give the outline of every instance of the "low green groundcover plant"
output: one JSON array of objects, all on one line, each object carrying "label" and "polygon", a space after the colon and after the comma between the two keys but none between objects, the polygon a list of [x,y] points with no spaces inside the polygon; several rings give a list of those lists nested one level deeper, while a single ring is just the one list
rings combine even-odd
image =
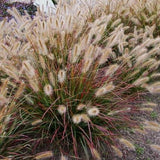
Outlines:
[{"label": "low green groundcover plant", "polygon": [[[8,22],[4,21],[0,22],[0,78],[1,85],[0,90],[0,154],[1,158],[20,159],[41,159],[55,156],[57,152],[61,153],[61,160],[63,160],[73,155],[75,159],[80,157],[79,153],[83,147],[87,160],[89,148],[93,159],[101,159],[101,146],[105,143],[114,150],[119,157],[123,156],[119,148],[115,145],[117,140],[131,149],[135,150],[134,144],[119,135],[119,130],[127,127],[139,129],[139,123],[132,118],[133,113],[152,109],[139,106],[140,97],[144,92],[156,93],[160,93],[160,84],[157,77],[160,76],[159,69],[159,49],[160,39],[157,34],[159,31],[159,18],[155,15],[158,15],[160,5],[158,0],[149,1],[139,1],[134,5],[129,1],[91,1],[87,0],[79,3],[75,1],[69,3],[61,0],[57,5],[57,9],[55,14],[46,16],[38,10],[33,20],[27,15],[21,16],[16,9],[7,11],[16,18]],[[148,18],[156,20],[151,24]],[[136,13],[136,18],[131,16]]]}]

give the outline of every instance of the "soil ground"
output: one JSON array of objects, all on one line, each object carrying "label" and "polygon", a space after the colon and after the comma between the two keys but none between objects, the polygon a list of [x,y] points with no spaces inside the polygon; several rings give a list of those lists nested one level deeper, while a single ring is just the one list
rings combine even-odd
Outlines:
[{"label": "soil ground", "polygon": [[[157,132],[152,130],[145,130],[146,134],[145,132],[144,134],[135,132],[133,130],[125,129],[127,130],[122,130],[121,132],[124,137],[132,142],[136,147],[136,151],[130,151],[126,148],[123,145],[122,147],[123,157],[121,158],[116,157],[114,153],[113,151],[109,159],[103,159],[106,160],[160,160],[160,150],[155,151],[149,146],[152,144],[160,145],[160,133],[158,130]],[[147,94],[149,95],[145,96],[144,101],[146,101],[153,102],[158,104],[158,106],[153,108],[155,110],[152,112],[141,112],[135,115],[135,119],[138,119],[140,123],[144,120],[153,121],[160,123],[160,95],[154,95]]]}]

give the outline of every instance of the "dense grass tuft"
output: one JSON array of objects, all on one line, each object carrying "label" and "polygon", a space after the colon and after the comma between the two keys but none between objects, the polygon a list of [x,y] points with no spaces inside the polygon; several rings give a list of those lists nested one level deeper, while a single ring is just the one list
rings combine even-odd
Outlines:
[{"label": "dense grass tuft", "polygon": [[[94,159],[101,159],[100,153],[102,144],[106,143],[108,147],[112,147],[118,155],[122,157],[122,153],[118,148],[113,146],[116,140],[120,137],[119,130],[125,127],[138,128],[138,123],[132,119],[132,115],[140,110],[145,110],[138,106],[140,96],[146,92],[159,93],[160,89],[160,83],[155,79],[155,75],[159,73],[159,49],[160,39],[157,34],[159,31],[157,23],[159,19],[157,17],[154,24],[150,24],[148,20],[138,15],[151,16],[158,14],[158,9],[154,12],[147,5],[153,6],[160,1],[153,0],[146,3],[140,1],[133,5],[125,0],[120,2],[116,1],[109,1],[107,4],[106,1],[87,3],[90,0],[79,3],[76,2],[70,3],[60,1],[57,6],[56,14],[47,16],[38,11],[32,21],[29,15],[21,16],[16,9],[7,11],[16,18],[8,22],[4,21],[0,22],[0,82],[4,81],[10,84],[8,89],[2,84],[0,90],[1,105],[2,111],[11,106],[11,110],[7,111],[3,117],[10,117],[6,126],[13,126],[11,133],[7,127],[5,132],[7,139],[2,137],[4,133],[0,132],[3,146],[7,141],[5,152],[0,149],[0,154],[5,157],[10,156],[16,159],[21,159],[22,157],[39,159],[56,155],[56,151],[61,152],[61,159],[65,159],[72,154],[78,159],[81,146],[88,157],[88,147]],[[135,146],[123,137],[118,140],[135,151]],[[3,126],[6,120],[0,119],[0,124]],[[133,21],[133,14],[137,15]],[[6,94],[2,93],[5,87]],[[46,142],[49,146],[44,148]],[[12,98],[8,99],[10,93]],[[123,2],[126,6],[121,6]],[[17,146],[14,151],[15,144]],[[70,150],[71,154],[67,154]]]}]

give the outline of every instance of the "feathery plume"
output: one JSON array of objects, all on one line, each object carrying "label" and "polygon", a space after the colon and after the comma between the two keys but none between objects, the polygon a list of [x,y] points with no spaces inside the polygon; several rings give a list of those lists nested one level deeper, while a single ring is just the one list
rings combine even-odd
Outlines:
[{"label": "feathery plume", "polygon": [[140,72],[140,69],[136,69],[136,70],[132,72],[129,76],[129,77],[133,77]]},{"label": "feathery plume", "polygon": [[91,65],[93,60],[90,58],[88,59],[86,59],[83,66],[82,71],[82,73],[86,73],[89,69]]},{"label": "feathery plume", "polygon": [[160,73],[153,73],[151,76],[151,78],[159,78],[160,77]]},{"label": "feathery plume", "polygon": [[46,84],[44,87],[44,91],[47,96],[51,96],[53,93],[53,89],[51,85],[50,84]]},{"label": "feathery plume", "polygon": [[43,69],[45,70],[46,68],[46,66],[44,58],[40,55],[39,58],[40,63]]},{"label": "feathery plume", "polygon": [[150,146],[152,150],[160,152],[160,145],[155,144],[151,144]]},{"label": "feathery plume", "polygon": [[83,122],[87,123],[91,120],[90,119],[87,114],[80,114],[81,118]]},{"label": "feathery plume", "polygon": [[9,102],[7,98],[1,95],[0,96],[0,106],[4,106],[5,104]]},{"label": "feathery plume", "polygon": [[63,62],[63,58],[60,58],[56,61],[60,64],[64,63]]},{"label": "feathery plume", "polygon": [[159,132],[160,130],[160,124],[154,121],[148,121],[146,120],[142,123],[144,123],[144,126],[143,126],[145,129],[152,130],[156,132]]},{"label": "feathery plume", "polygon": [[75,124],[79,124],[81,122],[82,118],[80,114],[75,114],[77,115],[73,115],[72,119]]},{"label": "feathery plume", "polygon": [[2,158],[4,159],[0,159],[1,160],[12,160],[12,158]]},{"label": "feathery plume", "polygon": [[16,80],[17,81],[19,81],[19,72],[16,67],[11,64],[12,63],[8,64],[7,65],[8,61],[7,63],[6,61],[4,65],[1,65],[1,70],[2,68],[4,72],[10,77]]},{"label": "feathery plume", "polygon": [[137,128],[135,128],[134,131],[140,134],[143,134],[144,135],[148,133],[143,129],[144,130]]},{"label": "feathery plume", "polygon": [[37,80],[33,79],[29,79],[29,84],[34,91],[34,92],[38,92],[39,90],[39,86]]},{"label": "feathery plume", "polygon": [[97,97],[105,95],[105,94],[110,92],[114,90],[115,88],[115,87],[112,83],[108,83],[110,84],[104,86],[100,88],[96,91],[95,96]]},{"label": "feathery plume", "polygon": [[72,52],[71,63],[75,63],[78,59],[78,58],[81,54],[81,45],[76,44],[74,47]]},{"label": "feathery plume", "polygon": [[131,19],[133,23],[134,23],[139,26],[140,24],[141,26],[141,24],[137,18],[132,17]]},{"label": "feathery plume", "polygon": [[91,148],[92,155],[97,159],[95,160],[101,160],[101,157],[99,153],[95,148]]},{"label": "feathery plume", "polygon": [[107,70],[105,74],[105,76],[108,76],[112,77],[114,73],[118,70],[119,66],[118,64],[112,64],[114,65],[110,65]]},{"label": "feathery plume", "polygon": [[68,158],[62,154],[60,160],[68,160]]},{"label": "feathery plume", "polygon": [[77,106],[77,110],[83,110],[86,106],[86,105],[81,103],[82,104],[80,104]]},{"label": "feathery plume", "polygon": [[137,79],[133,84],[133,85],[138,86],[140,86],[144,84],[149,81],[149,77],[144,77]]},{"label": "feathery plume", "polygon": [[113,28],[119,24],[120,22],[121,24],[121,19],[120,18],[118,19],[112,23],[111,28]]},{"label": "feathery plume", "polygon": [[39,153],[35,156],[35,158],[36,160],[40,160],[46,158],[52,158],[53,156],[53,152],[51,151],[47,151]]},{"label": "feathery plume", "polygon": [[142,55],[137,58],[135,66],[137,66],[143,63],[149,58],[149,55],[150,54],[146,53]]},{"label": "feathery plume", "polygon": [[58,111],[61,115],[66,113],[67,109],[66,106],[62,105],[59,105],[57,111],[58,109]]},{"label": "feathery plume", "polygon": [[50,60],[54,60],[55,59],[54,54],[50,53],[48,53],[47,56]]},{"label": "feathery plume", "polygon": [[30,97],[32,96],[26,95],[24,96],[25,100],[29,103],[27,104],[34,105],[34,102],[32,98]]},{"label": "feathery plume", "polygon": [[66,71],[64,70],[59,70],[58,75],[58,80],[61,84],[62,83],[65,81],[66,77]]},{"label": "feathery plume", "polygon": [[141,67],[148,67],[152,65],[152,64],[156,62],[156,60],[152,58],[151,58],[145,62],[141,64]]},{"label": "feathery plume", "polygon": [[120,143],[122,143],[122,144],[126,146],[124,147],[126,147],[130,150],[136,151],[135,150],[135,146],[129,141],[123,138],[119,139]]},{"label": "feathery plume", "polygon": [[145,85],[145,87],[150,93],[155,94],[160,93],[160,82],[156,82],[154,83],[149,85]]},{"label": "feathery plume", "polygon": [[55,78],[52,72],[51,71],[48,75],[50,83],[55,87],[56,83],[55,80]]},{"label": "feathery plume", "polygon": [[98,108],[96,107],[91,107],[93,108],[89,108],[87,111],[88,115],[91,116],[95,116],[99,115],[100,112]]},{"label": "feathery plume", "polygon": [[113,115],[123,112],[121,113],[129,111],[132,109],[130,108],[127,108],[119,110],[109,112],[108,115],[113,116]]},{"label": "feathery plume", "polygon": [[46,45],[44,39],[41,38],[42,39],[38,38],[40,39],[37,39],[37,42],[39,46],[40,51],[39,49],[39,52],[43,55],[47,55],[49,53]]},{"label": "feathery plume", "polygon": [[112,53],[112,49],[110,48],[108,48],[104,51],[106,52],[102,54],[99,60],[99,65],[101,65],[105,63],[108,59],[110,54]]},{"label": "feathery plume", "polygon": [[23,92],[25,87],[25,83],[23,82],[22,82],[19,87],[15,94],[15,99],[19,98],[20,96]]},{"label": "feathery plume", "polygon": [[139,109],[141,111],[143,111],[152,112],[153,110],[153,108],[147,108],[144,107]]},{"label": "feathery plume", "polygon": [[117,156],[120,158],[124,157],[123,156],[123,153],[120,151],[121,150],[116,147],[112,145],[113,146],[111,146],[114,151],[114,152],[116,155]]},{"label": "feathery plume", "polygon": [[158,105],[158,104],[151,102],[145,102],[141,104],[144,106],[155,107],[159,106]]},{"label": "feathery plume", "polygon": [[31,123],[33,127],[34,126],[35,126],[41,123],[42,123],[42,119],[38,119],[36,120]]},{"label": "feathery plume", "polygon": [[160,61],[157,61],[150,66],[150,70],[152,70],[152,71],[157,69],[160,65]]},{"label": "feathery plume", "polygon": [[7,90],[7,86],[9,82],[9,79],[8,78],[4,80],[1,87],[0,88],[0,95],[5,95]]},{"label": "feathery plume", "polygon": [[28,78],[31,78],[35,76],[35,70],[31,65],[29,61],[30,60],[27,60],[22,62],[22,67],[25,71],[26,74]]}]

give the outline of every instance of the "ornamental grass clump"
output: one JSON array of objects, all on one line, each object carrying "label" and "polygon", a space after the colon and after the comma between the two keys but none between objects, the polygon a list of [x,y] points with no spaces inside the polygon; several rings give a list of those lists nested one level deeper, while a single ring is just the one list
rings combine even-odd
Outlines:
[{"label": "ornamental grass clump", "polygon": [[[22,127],[16,129],[16,133],[21,133],[25,137],[21,143],[22,147],[15,151],[15,156],[20,156],[24,149],[23,157],[28,156],[37,159],[54,156],[57,147],[61,153],[61,159],[67,159],[66,154],[70,151],[77,159],[79,156],[79,146],[84,149],[87,158],[87,148],[89,148],[94,159],[102,159],[99,150],[104,143],[113,148],[122,156],[118,148],[112,146],[119,135],[119,130],[126,126],[134,128],[138,125],[135,120],[132,120],[132,114],[141,109],[132,102],[138,101],[139,96],[146,91],[157,94],[160,90],[160,83],[154,80],[152,75],[158,74],[159,64],[158,52],[157,52],[160,42],[160,37],[146,36],[148,32],[139,28],[135,27],[133,32],[129,33],[129,26],[119,20],[115,19],[115,13],[111,12],[107,13],[102,2],[90,7],[89,1],[68,3],[60,1],[55,14],[44,15],[42,12],[38,11],[32,21],[29,15],[21,16],[15,9],[8,11],[16,18],[8,22],[0,22],[1,29],[0,34],[0,82],[3,77],[7,77],[10,82],[12,87],[19,85],[21,93],[14,92],[15,99],[15,103],[23,101],[16,108],[15,115],[17,120],[22,122]],[[128,142],[134,151],[134,145],[126,139],[121,138],[119,142]],[[45,142],[49,145],[43,152],[37,153],[43,149]],[[111,7],[110,3],[105,7]],[[29,131],[25,131],[27,127]],[[25,148],[26,143],[28,148]]]},{"label": "ornamental grass clump", "polygon": [[[18,134],[17,130],[20,126],[24,125],[25,120],[20,119],[20,114],[18,114],[18,107],[22,102],[23,104],[23,99],[22,99],[17,103],[16,104],[16,100],[23,94],[24,84],[20,85],[18,83],[16,87],[13,87],[11,83],[10,84],[9,79],[1,79],[0,92],[0,159],[3,159],[5,155],[6,156],[12,156],[9,158],[13,157],[14,151],[19,149],[20,145],[16,144],[19,140],[20,143],[20,139],[18,140],[21,136],[24,138],[19,131],[19,133]],[[9,152],[10,154],[10,155],[8,154]],[[22,113],[21,116],[23,115]]]}]

